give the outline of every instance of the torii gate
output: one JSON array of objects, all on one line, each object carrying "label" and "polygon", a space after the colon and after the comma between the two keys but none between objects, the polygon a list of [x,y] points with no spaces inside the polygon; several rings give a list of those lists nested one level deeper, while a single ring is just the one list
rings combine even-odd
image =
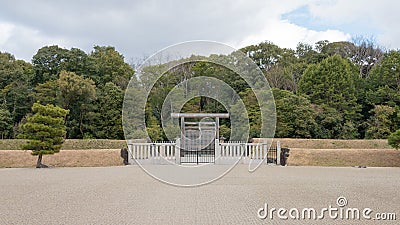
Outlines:
[{"label": "torii gate", "polygon": [[[219,142],[219,118],[229,118],[229,113],[171,113],[171,118],[180,118],[181,132],[180,163],[215,163],[215,144]],[[213,118],[215,122],[204,122],[200,121],[196,122],[188,122],[184,120],[187,118],[193,118],[201,120],[205,118]]]}]

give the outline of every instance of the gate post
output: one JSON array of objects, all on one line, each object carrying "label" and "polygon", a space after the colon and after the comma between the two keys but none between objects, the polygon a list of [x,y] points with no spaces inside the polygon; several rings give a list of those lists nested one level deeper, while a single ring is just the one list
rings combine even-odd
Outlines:
[{"label": "gate post", "polygon": [[281,151],[280,141],[277,141],[277,145],[276,143],[277,147],[276,159],[277,161],[276,160],[277,164],[277,165],[281,165],[280,159]]},{"label": "gate post", "polygon": [[128,164],[130,164],[130,165],[134,164],[133,153],[133,148],[132,144],[133,142],[132,140],[128,140],[127,142],[128,150]]},{"label": "gate post", "polygon": [[176,164],[181,164],[180,151],[181,150],[180,145],[180,138],[177,138],[175,144],[175,160]]},{"label": "gate post", "polygon": [[221,155],[221,151],[219,139],[217,139],[219,138],[215,139],[215,146],[214,150],[215,148],[214,152],[215,156],[214,154],[214,162],[215,164],[219,164],[219,162],[221,159],[220,160]]}]

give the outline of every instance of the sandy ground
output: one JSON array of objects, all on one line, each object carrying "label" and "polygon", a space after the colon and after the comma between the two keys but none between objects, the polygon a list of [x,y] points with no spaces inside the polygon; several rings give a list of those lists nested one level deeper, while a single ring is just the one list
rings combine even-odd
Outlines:
[{"label": "sandy ground", "polygon": [[0,169],[0,224],[286,224],[399,224],[399,217],[396,221],[356,220],[334,220],[327,218],[318,221],[310,220],[281,220],[276,216],[272,219],[259,219],[256,212],[267,203],[269,208],[299,208],[312,207],[318,210],[329,206],[338,207],[336,201],[339,196],[347,197],[347,207],[363,209],[369,206],[373,211],[372,215],[377,212],[393,212],[400,216],[400,168],[355,168],[293,167],[263,166],[253,173],[248,173],[246,165],[239,165],[222,179],[208,185],[194,188],[184,188],[167,185],[151,178],[137,166],[38,169],[26,168]]}]

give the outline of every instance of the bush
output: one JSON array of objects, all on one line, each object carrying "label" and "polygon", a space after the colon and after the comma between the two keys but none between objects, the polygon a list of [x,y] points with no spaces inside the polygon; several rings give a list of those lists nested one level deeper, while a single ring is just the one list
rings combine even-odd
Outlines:
[{"label": "bush", "polygon": [[388,138],[388,144],[393,147],[393,148],[398,149],[400,148],[400,129],[391,134]]}]

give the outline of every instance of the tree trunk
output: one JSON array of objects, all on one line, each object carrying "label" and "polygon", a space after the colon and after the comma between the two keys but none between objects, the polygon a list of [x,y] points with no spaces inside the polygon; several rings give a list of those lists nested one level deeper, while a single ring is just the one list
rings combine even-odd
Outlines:
[{"label": "tree trunk", "polygon": [[38,157],[36,168],[42,168],[42,154],[39,154]]}]

